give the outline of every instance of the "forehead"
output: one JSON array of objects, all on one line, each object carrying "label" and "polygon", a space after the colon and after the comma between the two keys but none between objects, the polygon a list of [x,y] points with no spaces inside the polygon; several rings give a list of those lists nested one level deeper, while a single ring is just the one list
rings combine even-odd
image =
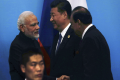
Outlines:
[{"label": "forehead", "polygon": [[51,8],[51,12],[49,13],[53,14],[58,12],[58,8],[56,6],[55,8]]},{"label": "forehead", "polygon": [[26,17],[25,21],[27,22],[25,23],[36,22],[37,21],[37,17],[34,15],[28,15],[30,16]]},{"label": "forehead", "polygon": [[39,62],[43,60],[42,55],[38,54],[30,56],[29,61],[30,62]]}]

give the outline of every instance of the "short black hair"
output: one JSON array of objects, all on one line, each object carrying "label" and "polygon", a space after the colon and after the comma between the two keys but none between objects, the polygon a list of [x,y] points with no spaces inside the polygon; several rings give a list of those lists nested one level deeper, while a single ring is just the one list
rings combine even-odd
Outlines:
[{"label": "short black hair", "polygon": [[88,24],[92,23],[92,17],[89,11],[85,8],[81,6],[77,6],[79,7],[75,7],[72,12],[73,14],[73,19],[76,23],[78,19],[84,24]]},{"label": "short black hair", "polygon": [[43,57],[43,53],[40,51],[38,50],[40,49],[34,48],[29,48],[24,50],[22,55],[21,56],[21,65],[22,63],[25,67],[28,61],[29,63],[29,60],[30,56],[39,54],[40,55]]},{"label": "short black hair", "polygon": [[57,7],[58,8],[58,12],[63,13],[65,11],[66,11],[69,19],[70,19],[71,14],[72,10],[70,3],[66,0],[55,0],[51,3],[50,7],[51,5],[51,8],[53,8]]}]

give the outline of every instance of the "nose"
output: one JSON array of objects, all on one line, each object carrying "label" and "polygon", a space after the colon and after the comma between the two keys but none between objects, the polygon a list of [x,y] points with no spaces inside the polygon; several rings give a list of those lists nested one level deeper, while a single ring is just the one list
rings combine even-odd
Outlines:
[{"label": "nose", "polygon": [[39,25],[36,25],[36,29],[40,29]]},{"label": "nose", "polygon": [[53,21],[53,18],[51,16],[50,21]]},{"label": "nose", "polygon": [[41,66],[39,65],[36,66],[37,71],[41,71]]}]

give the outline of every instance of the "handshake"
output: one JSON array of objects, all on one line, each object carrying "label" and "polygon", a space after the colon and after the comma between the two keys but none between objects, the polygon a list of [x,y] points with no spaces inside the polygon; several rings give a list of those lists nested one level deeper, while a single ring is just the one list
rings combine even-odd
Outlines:
[{"label": "handshake", "polygon": [[57,80],[70,80],[70,76],[64,75],[60,76],[62,77],[57,78]]}]

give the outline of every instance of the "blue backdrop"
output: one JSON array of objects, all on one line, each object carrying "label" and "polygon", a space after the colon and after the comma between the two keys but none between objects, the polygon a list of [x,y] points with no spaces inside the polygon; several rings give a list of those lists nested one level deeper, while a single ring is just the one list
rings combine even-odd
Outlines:
[{"label": "blue backdrop", "polygon": [[21,12],[22,13],[24,11],[32,11],[37,17],[39,22],[41,18],[42,9],[43,5],[43,1],[45,0],[0,0],[0,80],[10,80],[9,69],[8,59],[9,55],[9,50],[11,42],[12,42],[16,35],[18,35],[19,31],[17,27],[17,20]]},{"label": "blue backdrop", "polygon": [[108,43],[110,49],[111,55],[111,66],[114,80],[120,80],[120,21],[119,23],[120,19],[120,15],[119,17],[120,13],[120,0],[95,0],[97,1],[93,0],[87,0],[88,9],[89,9],[92,15],[93,19],[93,24],[102,32],[106,39]]},{"label": "blue backdrop", "polygon": [[[41,15],[43,3],[44,0],[0,0],[0,80],[10,80],[9,69],[8,59],[9,55],[9,51],[10,45],[12,41],[19,32],[19,31],[17,28],[17,20],[19,15],[24,11],[29,10],[33,12],[37,17],[39,22],[41,18]],[[114,79],[115,80],[120,80],[120,49],[120,35],[119,37],[120,31],[120,15],[119,17],[120,11],[119,12],[120,4],[119,6],[120,0],[95,0],[86,0],[87,2],[88,8],[90,11],[92,15],[93,19],[93,24],[102,32],[106,39],[108,43],[111,53],[111,63],[112,71]]]}]

